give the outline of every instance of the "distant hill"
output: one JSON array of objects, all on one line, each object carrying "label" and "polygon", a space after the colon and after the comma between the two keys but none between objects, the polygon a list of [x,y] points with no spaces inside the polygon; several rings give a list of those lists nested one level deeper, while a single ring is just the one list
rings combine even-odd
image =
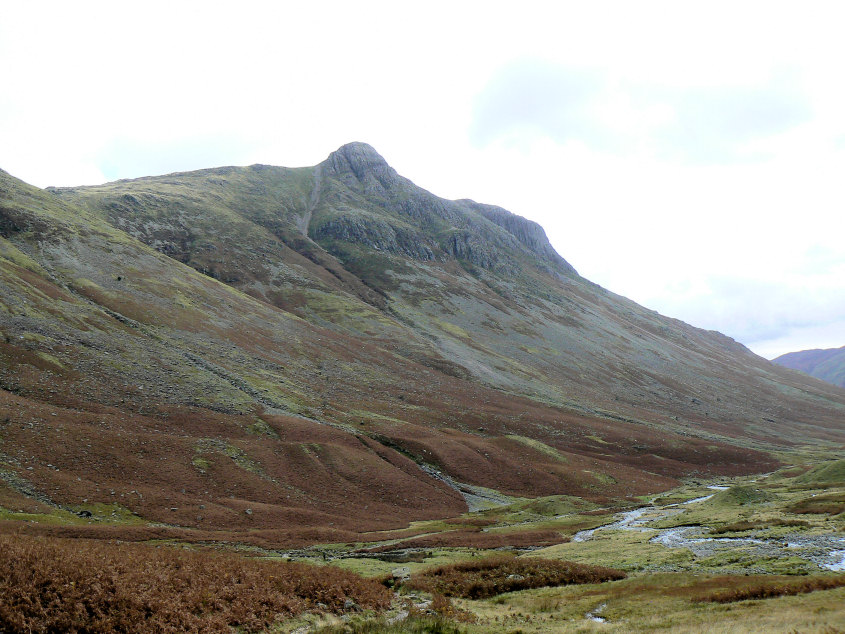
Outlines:
[{"label": "distant hill", "polygon": [[817,349],[800,351],[788,353],[776,358],[774,362],[789,368],[802,371],[810,375],[838,386],[845,387],[845,347],[832,349]]},{"label": "distant hill", "polygon": [[[245,531],[261,543],[355,541],[358,533],[461,512],[478,496],[567,494],[594,500],[627,499],[672,486],[683,476],[771,471],[778,463],[768,452],[815,441],[845,443],[845,391],[768,362],[719,332],[705,331],[648,310],[581,277],[550,245],[541,226],[496,206],[441,199],[401,176],[369,145],[346,144],[315,167],[226,167],[77,188],[38,190],[0,171],[0,507],[41,505],[141,518],[167,530],[196,530],[203,540],[233,539],[222,531]],[[582,236],[601,248],[601,236]]]}]

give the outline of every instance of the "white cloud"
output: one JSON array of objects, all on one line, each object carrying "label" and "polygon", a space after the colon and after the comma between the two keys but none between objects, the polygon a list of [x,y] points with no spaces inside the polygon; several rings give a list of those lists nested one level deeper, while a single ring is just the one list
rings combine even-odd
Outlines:
[{"label": "white cloud", "polygon": [[592,145],[604,146],[615,138],[602,124],[597,115],[606,89],[603,85],[605,80],[602,74],[583,69],[576,69],[550,64],[542,60],[522,60],[504,67],[495,75],[476,98],[470,137],[480,147],[488,146],[491,141],[502,140],[523,144],[534,137],[548,137],[560,145],[572,140],[580,140]]},{"label": "white cloud", "polygon": [[802,91],[797,73],[781,73],[761,84],[717,87],[701,87],[654,91],[657,101],[672,111],[672,121],[655,131],[660,153],[692,162],[721,164],[737,160],[759,160],[767,158],[764,153],[749,151],[748,142],[771,138],[781,134],[810,119],[812,113]]},{"label": "white cloud", "polygon": [[470,136],[480,148],[498,140],[519,144],[537,137],[546,137],[558,144],[579,141],[597,149],[630,154],[635,148],[671,160],[718,164],[740,160],[761,160],[767,156],[759,145],[749,147],[749,143],[779,135],[810,119],[812,113],[802,91],[800,73],[780,70],[773,76],[756,84],[680,86],[639,83],[596,69],[566,67],[541,60],[522,60],[499,69],[477,97]]}]

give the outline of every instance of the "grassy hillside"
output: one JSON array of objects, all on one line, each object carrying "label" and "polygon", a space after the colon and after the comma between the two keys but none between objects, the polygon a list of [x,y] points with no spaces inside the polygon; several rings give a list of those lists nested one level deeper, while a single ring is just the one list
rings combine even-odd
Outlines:
[{"label": "grassy hillside", "polygon": [[[459,376],[444,358],[395,347],[314,323],[244,293],[156,251],[85,210],[3,175],[0,190],[2,218],[0,381],[0,486],[6,499],[1,505],[15,517],[34,516],[57,526],[58,534],[119,536],[144,540],[159,535],[216,539],[238,539],[264,544],[346,539],[363,530],[404,526],[408,521],[452,514],[466,508],[462,495],[418,465],[447,473],[455,482],[529,496],[564,492],[598,498],[636,495],[668,485],[691,468],[733,472],[738,462],[763,468],[773,463],[765,455],[717,442],[655,434],[651,427],[586,416],[480,385]],[[556,456],[506,437],[539,435],[560,447]],[[638,444],[619,460],[607,454],[608,442]],[[698,462],[682,463],[677,447],[683,445]]]},{"label": "grassy hillside", "polygon": [[817,378],[845,388],[845,347],[836,349],[816,350],[808,350],[784,354],[774,360],[774,362],[789,368],[799,370]]},{"label": "grassy hillside", "polygon": [[[546,631],[550,629],[702,627],[720,617],[728,627],[755,617],[765,632],[817,619],[820,630],[840,616],[841,576],[819,574],[814,544],[833,549],[842,527],[841,454],[845,391],[760,359],[733,341],[648,311],[581,278],[549,245],[540,227],[497,207],[436,198],[398,175],[370,147],[353,143],[313,168],[222,168],[74,189],[40,191],[0,171],[0,542],[9,572],[0,606],[0,630],[71,629],[81,620],[128,632],[140,613],[162,626],[201,631],[321,628],[331,631]],[[801,554],[695,553],[650,542],[652,534],[690,526],[769,540],[772,550],[795,538],[809,544]],[[653,499],[648,533],[606,529],[591,541],[573,538]],[[773,471],[800,448],[814,464],[776,473],[763,482],[726,477]],[[377,578],[248,560],[244,556],[326,563]],[[531,550],[537,557],[475,559],[484,549]],[[720,603],[772,596],[773,609],[726,608]],[[729,488],[703,501],[710,475]],[[810,574],[805,580],[763,578],[760,573]],[[654,494],[677,486],[686,483],[658,504]]]},{"label": "grassy hillside", "polygon": [[[376,341],[394,353],[445,373],[578,413],[668,428],[676,433],[772,446],[809,437],[836,441],[843,413],[843,392],[813,384],[758,357],[723,335],[698,329],[654,313],[584,280],[551,248],[541,227],[502,209],[472,202],[442,200],[398,175],[370,146],[352,143],[335,152],[319,166],[297,170],[264,167],[228,168],[113,183],[98,187],[56,190],[62,198],[79,203],[140,239],[206,273],[211,266],[192,251],[188,255],[175,237],[183,226],[191,225],[197,243],[212,243],[215,261],[238,263],[238,273],[225,275],[229,284],[324,327]],[[295,270],[298,280],[289,272],[297,255],[309,265]],[[135,201],[131,209],[115,204],[127,197]],[[276,250],[266,247],[274,237]]]},{"label": "grassy hillside", "polygon": [[36,516],[58,534],[240,541],[262,546],[350,540],[363,531],[394,528],[514,497],[565,495],[596,501],[628,499],[671,486],[688,474],[770,471],[778,462],[762,451],[799,442],[841,442],[845,392],[823,388],[755,357],[727,338],[661,317],[584,280],[550,248],[540,227],[497,208],[439,199],[399,176],[367,145],[345,146],[316,168],[224,168],[69,190],[42,191],[0,174],[0,488],[3,508],[14,517]]}]

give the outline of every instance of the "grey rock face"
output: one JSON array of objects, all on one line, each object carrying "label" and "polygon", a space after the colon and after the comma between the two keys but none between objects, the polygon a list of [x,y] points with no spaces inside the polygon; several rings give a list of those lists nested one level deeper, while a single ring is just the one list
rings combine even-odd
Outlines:
[{"label": "grey rock face", "polygon": [[401,178],[371,146],[365,143],[353,142],[343,146],[329,156],[326,162],[329,172],[349,184],[354,185],[354,181],[358,181],[368,189],[383,192],[393,186]]},{"label": "grey rock face", "polygon": [[447,253],[454,258],[465,260],[486,269],[494,269],[499,268],[500,258],[496,250],[475,235],[467,231],[457,231],[451,235],[445,246]]},{"label": "grey rock face", "polygon": [[[318,228],[314,238],[333,238],[361,244],[390,253],[403,254],[418,260],[446,259],[451,258],[463,260],[481,268],[511,273],[519,269],[518,258],[544,270],[565,275],[576,275],[575,269],[556,253],[539,225],[499,207],[480,204],[469,200],[451,201],[437,197],[397,174],[372,147],[364,143],[350,143],[333,152],[322,165],[327,175],[342,182],[349,190],[377,203],[369,206],[370,214],[355,213],[333,218]],[[390,218],[400,218],[413,228],[399,226]]]},{"label": "grey rock face", "polygon": [[422,234],[410,228],[395,226],[376,216],[366,214],[350,214],[337,217],[324,223],[313,232],[315,240],[328,239],[335,239],[364,245],[377,250],[395,254],[401,254],[419,260],[435,260],[435,255]]},{"label": "grey rock face", "polygon": [[576,270],[560,256],[556,252],[549,242],[544,229],[537,223],[512,213],[498,206],[487,205],[470,201],[461,201],[498,226],[503,228],[533,253],[544,259],[551,261],[563,267],[569,272],[574,274]]}]

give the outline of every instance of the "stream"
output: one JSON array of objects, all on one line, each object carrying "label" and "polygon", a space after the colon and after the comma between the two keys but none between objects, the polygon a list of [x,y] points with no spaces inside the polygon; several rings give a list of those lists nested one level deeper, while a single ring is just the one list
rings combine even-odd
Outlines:
[{"label": "stream", "polygon": [[[681,503],[668,505],[664,507],[648,506],[617,514],[614,522],[593,529],[577,532],[571,542],[584,542],[592,539],[596,531],[617,530],[657,533],[648,541],[670,548],[687,548],[698,557],[707,557],[733,549],[740,549],[757,557],[797,557],[813,562],[824,570],[845,571],[845,536],[832,534],[822,535],[799,535],[789,536],[784,540],[728,537],[707,537],[708,529],[698,526],[683,526],[665,529],[649,528],[647,524],[683,513],[685,506],[706,501],[716,494],[710,494]],[[714,490],[726,490],[721,486],[709,486]]]}]

